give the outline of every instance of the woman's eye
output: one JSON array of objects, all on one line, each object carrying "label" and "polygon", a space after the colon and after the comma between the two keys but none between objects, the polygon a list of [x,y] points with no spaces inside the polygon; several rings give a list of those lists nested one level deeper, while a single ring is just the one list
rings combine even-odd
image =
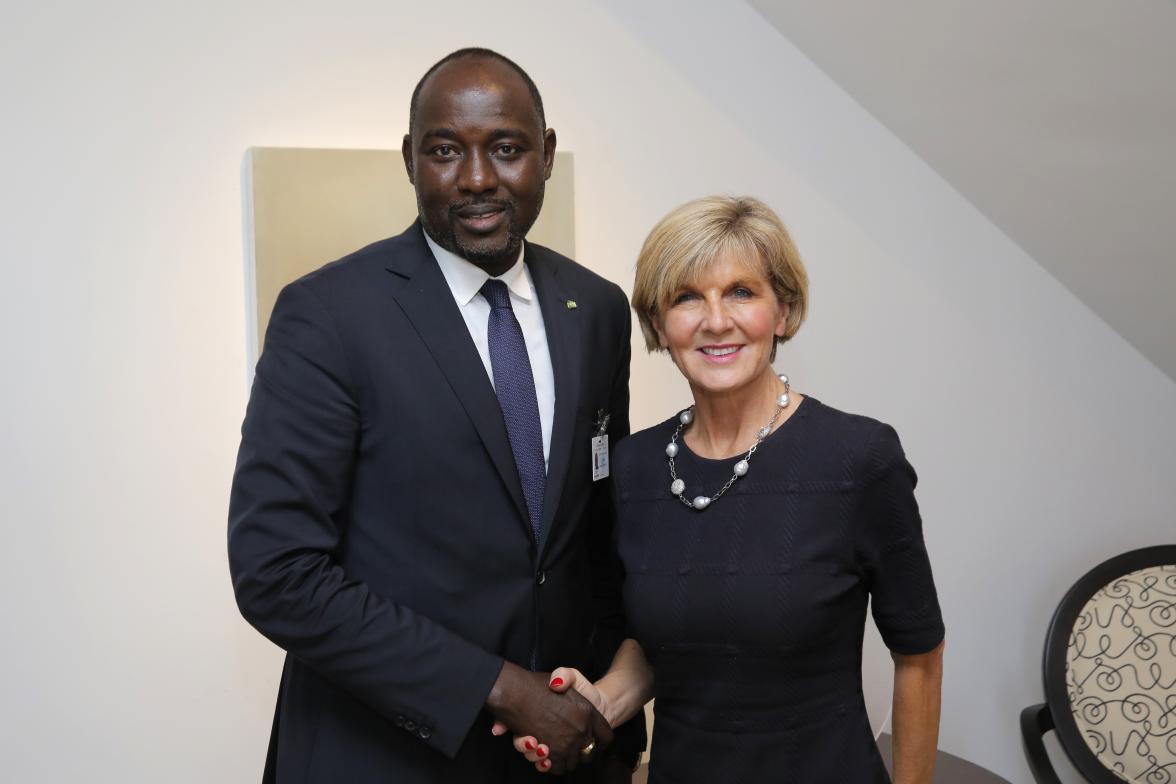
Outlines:
[{"label": "woman's eye", "polygon": [[673,304],[677,305],[694,299],[698,296],[693,292],[681,292],[673,297]]},{"label": "woman's eye", "polygon": [[738,298],[749,298],[753,296],[753,294],[748,288],[744,287],[737,287],[731,291],[733,295]]}]

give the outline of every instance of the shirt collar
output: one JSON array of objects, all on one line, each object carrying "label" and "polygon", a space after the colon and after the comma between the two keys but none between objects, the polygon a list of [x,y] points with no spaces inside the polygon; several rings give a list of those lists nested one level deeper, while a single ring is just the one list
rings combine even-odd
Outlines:
[{"label": "shirt collar", "polygon": [[[427,244],[434,256],[458,304],[463,307],[470,303],[490,277],[484,270],[465,259],[441,247],[422,229]],[[513,294],[528,302],[533,301],[534,293],[529,276],[525,274],[524,247],[520,246],[519,255],[514,265],[496,279],[505,283]]]}]

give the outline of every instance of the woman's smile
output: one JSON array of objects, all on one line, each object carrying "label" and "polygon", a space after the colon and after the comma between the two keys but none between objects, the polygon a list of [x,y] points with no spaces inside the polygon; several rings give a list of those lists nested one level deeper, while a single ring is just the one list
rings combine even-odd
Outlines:
[{"label": "woman's smile", "polygon": [[701,347],[699,350],[709,362],[717,364],[725,364],[734,361],[741,350],[743,346],[735,344],[725,344],[723,345],[709,345]]}]

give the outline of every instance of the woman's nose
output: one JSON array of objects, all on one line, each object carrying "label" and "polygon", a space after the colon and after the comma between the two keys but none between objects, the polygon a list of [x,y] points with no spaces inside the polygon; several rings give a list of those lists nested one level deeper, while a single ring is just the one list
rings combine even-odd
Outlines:
[{"label": "woman's nose", "polygon": [[704,327],[709,331],[713,333],[720,333],[729,329],[731,322],[730,315],[721,298],[716,298],[712,299],[708,299],[705,311],[705,322]]}]

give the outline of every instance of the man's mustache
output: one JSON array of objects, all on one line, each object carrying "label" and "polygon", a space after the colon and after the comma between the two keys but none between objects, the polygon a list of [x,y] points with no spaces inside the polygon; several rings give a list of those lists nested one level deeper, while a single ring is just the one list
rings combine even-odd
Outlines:
[{"label": "man's mustache", "polygon": [[506,212],[515,210],[513,202],[507,199],[497,198],[479,198],[454,203],[449,206],[449,213],[453,216],[467,217],[477,214],[483,214],[495,211],[502,211]]}]

